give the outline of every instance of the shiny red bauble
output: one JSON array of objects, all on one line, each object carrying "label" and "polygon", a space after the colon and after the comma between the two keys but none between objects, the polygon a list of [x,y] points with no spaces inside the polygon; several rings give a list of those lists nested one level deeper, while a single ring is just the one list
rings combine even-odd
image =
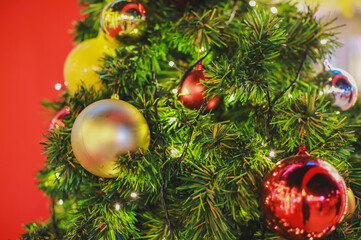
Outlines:
[{"label": "shiny red bauble", "polygon": [[58,129],[62,126],[65,126],[63,119],[66,115],[70,114],[70,109],[67,107],[61,110],[55,115],[51,121],[50,125],[49,126],[48,130],[51,131],[55,128]]},{"label": "shiny red bauble", "polygon": [[316,157],[310,156],[306,151],[303,145],[296,156],[289,157],[282,160],[268,174],[262,182],[260,203],[262,212],[270,228],[276,231],[280,235],[288,239],[297,240],[311,240],[320,239],[335,230],[337,224],[343,220],[346,211],[347,201],[346,186],[342,177],[332,165],[325,161]]},{"label": "shiny red bauble", "polygon": [[[180,93],[179,99],[183,104],[186,107],[190,109],[195,109],[199,110],[204,102],[206,94],[205,92],[206,88],[200,81],[203,80],[210,79],[204,76],[203,66],[200,61],[192,72],[190,72],[184,80],[178,92]],[[204,112],[208,112],[217,107],[220,101],[220,97],[213,98],[213,97],[209,99]]]}]

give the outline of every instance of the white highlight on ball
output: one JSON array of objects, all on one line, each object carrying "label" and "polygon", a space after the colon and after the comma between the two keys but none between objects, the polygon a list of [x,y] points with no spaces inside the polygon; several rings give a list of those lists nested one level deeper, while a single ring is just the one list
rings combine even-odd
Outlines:
[{"label": "white highlight on ball", "polygon": [[56,91],[57,90],[61,90],[62,89],[62,85],[60,83],[56,83],[55,86]]}]

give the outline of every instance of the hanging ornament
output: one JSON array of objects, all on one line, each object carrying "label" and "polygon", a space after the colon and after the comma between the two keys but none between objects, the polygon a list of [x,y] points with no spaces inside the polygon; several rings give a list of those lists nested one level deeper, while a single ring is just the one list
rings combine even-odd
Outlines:
[{"label": "hanging ornament", "polygon": [[[204,102],[206,94],[205,92],[206,88],[200,81],[203,80],[210,79],[204,76],[204,74],[202,62],[199,62],[196,66],[195,70],[189,73],[184,80],[178,92],[180,93],[179,99],[184,105],[186,107],[190,109],[195,109],[199,110]],[[206,113],[213,109],[217,107],[220,101],[220,97],[213,98],[212,96],[208,101],[205,111]]]},{"label": "hanging ornament", "polygon": [[123,0],[115,0],[106,5],[103,10],[100,18],[101,28],[105,34],[123,43],[134,43],[138,41],[145,35],[148,24],[147,21],[146,11],[144,7],[141,3],[136,3],[131,1]]},{"label": "hanging ornament", "polygon": [[150,132],[146,121],[140,112],[132,105],[124,101],[112,99],[108,99],[98,101],[86,107],[79,115],[76,119],[73,126],[71,136],[71,143],[74,154],[81,165],[88,171],[96,176],[109,178],[115,176],[117,172],[115,168],[118,157],[129,152],[134,152],[140,148],[144,149],[148,147],[150,140]]},{"label": "hanging ornament", "polygon": [[88,88],[93,87],[96,91],[101,89],[103,87],[102,83],[100,79],[99,71],[101,70],[101,58],[105,57],[105,54],[114,55],[114,49],[120,46],[113,40],[113,41],[108,40],[104,34],[99,33],[98,37],[91,39],[86,40],[77,45],[69,54],[65,62],[64,69],[64,74],[65,84],[68,88],[70,93],[73,94],[82,86],[86,86]]},{"label": "hanging ornament", "polygon": [[357,98],[358,92],[356,83],[353,77],[347,72],[341,69],[332,67],[326,59],[324,63],[327,70],[319,74],[317,78],[321,80],[325,86],[321,93],[322,94],[330,95],[334,99],[333,104],[335,106],[340,107],[342,111],[346,111],[355,104]]},{"label": "hanging ornament", "polygon": [[59,129],[61,127],[65,126],[64,121],[63,123],[63,118],[69,114],[70,114],[70,109],[67,107],[61,110],[55,115],[51,121],[50,125],[48,129],[48,131],[52,131],[55,127],[55,129]]},{"label": "hanging ornament", "polygon": [[346,216],[346,221],[350,221],[351,220],[356,209],[356,200],[352,190],[350,189],[352,188],[347,188],[347,199]]},{"label": "hanging ornament", "polygon": [[342,177],[332,165],[325,161],[316,157],[310,156],[306,151],[305,146],[301,146],[298,154],[284,159],[276,164],[275,168],[268,173],[262,183],[260,204],[262,212],[269,226],[282,236],[288,239],[299,240],[311,240],[320,239],[334,230],[336,226],[343,220],[346,210],[347,203],[346,186]]}]

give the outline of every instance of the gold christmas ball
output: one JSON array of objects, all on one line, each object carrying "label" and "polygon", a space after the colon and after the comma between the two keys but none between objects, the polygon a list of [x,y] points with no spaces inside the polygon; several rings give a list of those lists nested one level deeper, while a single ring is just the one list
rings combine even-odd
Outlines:
[{"label": "gold christmas ball", "polygon": [[350,189],[352,188],[347,188],[347,199],[346,216],[345,220],[348,221],[350,221],[351,220],[354,213],[356,209],[356,200],[352,190]]},{"label": "gold christmas ball", "polygon": [[101,28],[106,35],[111,37],[123,43],[133,43],[140,40],[144,36],[146,29],[148,25],[147,20],[146,11],[144,7],[141,3],[136,3],[131,1],[125,0],[115,0],[106,5],[103,10],[101,16],[100,20]]},{"label": "gold christmas ball", "polygon": [[114,49],[120,46],[112,40],[112,41],[107,40],[104,34],[98,34],[100,35],[96,38],[86,40],[77,45],[70,53],[67,57],[64,67],[64,74],[65,84],[68,88],[70,93],[73,94],[83,85],[88,88],[93,87],[96,91],[103,87],[102,83],[100,79],[99,71],[101,70],[101,63],[100,59],[104,57],[106,54],[110,55],[115,54]]},{"label": "gold christmas ball", "polygon": [[71,138],[71,143],[74,154],[81,165],[88,171],[96,176],[108,178],[115,177],[118,171],[116,168],[116,162],[119,156],[125,154],[136,151],[140,148],[144,149],[148,147],[150,140],[150,132],[146,121],[142,114],[132,105],[124,101],[112,99],[107,99],[98,101],[86,107],[79,115],[75,121],[72,129]]}]

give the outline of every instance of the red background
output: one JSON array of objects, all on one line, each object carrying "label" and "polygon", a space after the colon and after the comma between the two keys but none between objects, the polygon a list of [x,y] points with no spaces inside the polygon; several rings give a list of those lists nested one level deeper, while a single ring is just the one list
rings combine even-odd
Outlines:
[{"label": "red background", "polygon": [[0,183],[1,194],[0,201],[0,239],[18,239],[24,231],[22,226],[28,222],[35,221],[47,220],[49,216],[49,200],[36,186],[35,176],[44,163],[45,156],[41,156],[41,147],[39,143],[43,138],[42,134],[45,133],[52,115],[45,108],[41,107],[41,100],[46,99],[54,100],[60,93],[53,87],[58,82],[63,83],[63,65],[66,57],[73,46],[70,31],[75,20],[80,18],[79,8],[77,0],[50,1],[46,0],[14,0],[1,1],[0,16],[1,35],[0,40],[0,109],[1,113],[0,120],[0,158],[1,162]]}]

